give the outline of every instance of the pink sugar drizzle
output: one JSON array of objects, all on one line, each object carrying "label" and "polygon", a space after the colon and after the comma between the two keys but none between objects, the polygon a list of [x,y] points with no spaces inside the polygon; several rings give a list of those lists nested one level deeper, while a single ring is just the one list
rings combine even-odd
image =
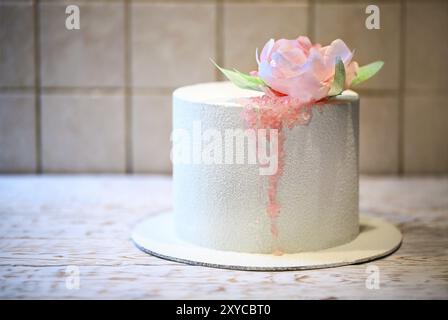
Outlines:
[{"label": "pink sugar drizzle", "polygon": [[[278,245],[278,239],[279,233],[277,224],[277,220],[280,214],[281,206],[277,197],[279,181],[284,172],[285,158],[284,146],[285,140],[285,129],[291,129],[298,125],[307,125],[311,121],[312,115],[312,109],[316,101],[303,101],[287,96],[280,96],[273,94],[266,94],[260,97],[250,98],[248,103],[246,104],[242,115],[248,127],[254,129],[278,129],[278,171],[273,175],[268,176],[268,198],[266,211],[270,219],[270,227],[272,236],[274,239],[275,247],[273,253],[275,256],[284,254]],[[319,112],[322,106],[318,104]],[[266,138],[269,139],[269,133]]]}]

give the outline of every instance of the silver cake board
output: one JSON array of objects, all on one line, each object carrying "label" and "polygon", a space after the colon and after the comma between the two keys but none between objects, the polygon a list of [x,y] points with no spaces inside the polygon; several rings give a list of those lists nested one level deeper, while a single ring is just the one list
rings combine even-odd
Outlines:
[{"label": "silver cake board", "polygon": [[394,226],[383,219],[360,215],[360,233],[354,240],[346,244],[318,251],[279,255],[247,253],[216,250],[202,247],[183,241],[177,237],[174,229],[172,212],[163,212],[150,217],[137,224],[132,233],[132,239],[138,248],[151,255],[176,262],[218,268],[252,271],[283,271],[317,269],[363,263],[389,255],[398,249],[402,240],[402,233]]}]

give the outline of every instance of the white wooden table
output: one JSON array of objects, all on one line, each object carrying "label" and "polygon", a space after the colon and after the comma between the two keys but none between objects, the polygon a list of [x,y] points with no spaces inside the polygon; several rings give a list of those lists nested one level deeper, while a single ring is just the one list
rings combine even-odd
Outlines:
[{"label": "white wooden table", "polygon": [[[398,225],[404,234],[404,242],[399,251],[384,259],[365,264],[309,271],[291,272],[253,272],[224,270],[179,264],[150,256],[139,251],[130,240],[130,232],[135,223],[149,215],[171,208],[171,178],[157,176],[0,176],[0,298],[70,298],[104,299],[108,298],[143,299],[202,299],[302,299],[365,298],[369,299],[422,298],[448,299],[448,178],[415,178],[365,177],[361,179],[360,205],[362,213],[383,217]],[[380,273],[380,290],[366,288],[367,266],[378,266]]]}]

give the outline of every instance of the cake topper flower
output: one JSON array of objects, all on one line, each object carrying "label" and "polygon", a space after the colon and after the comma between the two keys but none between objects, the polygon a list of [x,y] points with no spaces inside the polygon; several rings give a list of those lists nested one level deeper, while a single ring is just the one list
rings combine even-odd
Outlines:
[{"label": "cake topper flower", "polygon": [[258,71],[252,71],[249,75],[235,70],[224,69],[215,64],[218,69],[233,83],[241,88],[262,91],[269,95],[286,96],[304,101],[317,101],[341,94],[343,90],[348,89],[370,78],[380,70],[384,63],[379,61],[360,67],[357,62],[352,61],[353,53],[341,39],[334,40],[329,46],[322,46],[318,44],[312,44],[308,37],[301,36],[293,40],[282,39],[278,40],[270,39],[265,45],[260,54],[256,50],[256,58],[258,65]]}]

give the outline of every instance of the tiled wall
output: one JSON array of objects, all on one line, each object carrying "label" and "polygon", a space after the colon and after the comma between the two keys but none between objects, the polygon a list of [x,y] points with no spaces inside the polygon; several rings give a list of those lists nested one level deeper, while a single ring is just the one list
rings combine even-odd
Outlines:
[{"label": "tiled wall", "polygon": [[[329,1],[318,0],[248,1],[205,0],[187,1],[124,0],[70,1],[15,1],[0,0],[0,172],[140,172],[162,173],[170,171],[169,150],[170,116],[170,93],[176,87],[191,83],[223,79],[209,62],[209,56],[224,66],[249,71],[255,68],[254,48],[261,48],[268,38],[291,37],[307,33],[314,41],[326,43],[340,36],[355,50],[357,59],[361,65],[381,58],[387,63],[377,78],[360,86],[359,91],[362,97],[361,116],[361,170],[365,173],[413,174],[420,173],[448,173],[448,107],[447,103],[448,65],[448,1],[355,1],[351,0]],[[81,13],[81,30],[69,31],[65,28],[65,7],[70,4],[79,5]],[[380,8],[381,30],[367,30],[364,25],[367,4],[377,4]]]}]

